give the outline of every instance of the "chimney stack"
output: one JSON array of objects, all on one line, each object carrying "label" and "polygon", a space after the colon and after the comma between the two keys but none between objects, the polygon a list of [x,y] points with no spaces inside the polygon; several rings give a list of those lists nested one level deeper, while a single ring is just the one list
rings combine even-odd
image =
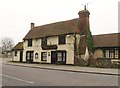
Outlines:
[{"label": "chimney stack", "polygon": [[90,13],[87,9],[85,4],[84,9],[84,10],[78,12],[78,14],[80,18],[84,17],[88,17],[89,18]]},{"label": "chimney stack", "polygon": [[78,27],[80,31],[80,34],[83,35],[87,35],[90,28],[89,27],[89,17],[90,13],[87,9],[85,4],[84,9],[85,10],[79,11],[78,16],[79,14],[79,20]]},{"label": "chimney stack", "polygon": [[35,27],[33,26],[36,24],[32,23],[31,24],[31,29]]}]

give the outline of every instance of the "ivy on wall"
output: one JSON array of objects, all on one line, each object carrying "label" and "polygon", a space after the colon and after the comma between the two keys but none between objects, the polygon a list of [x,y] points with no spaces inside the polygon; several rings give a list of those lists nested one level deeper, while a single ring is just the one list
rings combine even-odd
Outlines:
[{"label": "ivy on wall", "polygon": [[87,39],[87,45],[89,53],[93,53],[94,49],[93,39],[91,31],[89,29],[88,33],[86,41]]}]

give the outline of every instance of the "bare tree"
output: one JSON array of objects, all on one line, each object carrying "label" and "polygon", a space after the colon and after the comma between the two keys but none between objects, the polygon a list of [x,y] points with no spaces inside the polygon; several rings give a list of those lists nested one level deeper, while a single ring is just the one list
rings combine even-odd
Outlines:
[{"label": "bare tree", "polygon": [[2,54],[6,57],[8,57],[8,53],[10,53],[14,45],[14,41],[10,38],[6,37],[7,38],[3,38],[2,41]]}]

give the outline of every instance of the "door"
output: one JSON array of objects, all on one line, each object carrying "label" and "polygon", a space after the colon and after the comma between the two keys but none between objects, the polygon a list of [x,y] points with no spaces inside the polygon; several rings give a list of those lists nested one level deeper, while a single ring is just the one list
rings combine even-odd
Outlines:
[{"label": "door", "polygon": [[23,60],[23,51],[20,51],[20,62],[24,61]]},{"label": "door", "polygon": [[26,54],[26,61],[30,63],[34,62],[33,61],[33,57],[34,51],[27,51]]},{"label": "door", "polygon": [[57,60],[57,52],[55,51],[51,51],[51,64],[56,64]]}]

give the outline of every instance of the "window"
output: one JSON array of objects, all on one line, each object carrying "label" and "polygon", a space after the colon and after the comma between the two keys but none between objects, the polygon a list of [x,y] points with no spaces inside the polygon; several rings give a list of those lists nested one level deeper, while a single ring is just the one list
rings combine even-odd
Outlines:
[{"label": "window", "polygon": [[15,56],[17,56],[17,51],[15,51]]},{"label": "window", "polygon": [[108,58],[109,58],[109,50],[106,50],[105,53],[105,57]]},{"label": "window", "polygon": [[114,58],[114,50],[110,50],[109,52],[109,56],[110,58]]},{"label": "window", "polygon": [[120,60],[120,49],[118,49],[118,57]]},{"label": "window", "polygon": [[57,55],[57,60],[60,61],[65,62],[66,57],[66,53],[64,52],[58,52]]},{"label": "window", "polygon": [[41,61],[47,61],[47,52],[42,52],[41,55]]},{"label": "window", "polygon": [[41,45],[47,45],[47,38],[42,38],[41,41]]},{"label": "window", "polygon": [[66,53],[63,53],[63,61],[65,61],[66,57]]},{"label": "window", "polygon": [[104,53],[105,58],[117,58],[118,60],[119,56],[119,49],[108,49],[110,50],[105,50]]},{"label": "window", "polygon": [[66,36],[64,35],[60,35],[58,41],[59,39],[59,44],[65,44],[66,42]]},{"label": "window", "polygon": [[32,39],[28,39],[28,47],[32,46]]},{"label": "window", "polygon": [[62,53],[57,53],[58,61],[62,61]]},{"label": "window", "polygon": [[120,57],[118,56],[119,54],[118,55],[118,50],[115,50],[115,58],[116,58]]}]

